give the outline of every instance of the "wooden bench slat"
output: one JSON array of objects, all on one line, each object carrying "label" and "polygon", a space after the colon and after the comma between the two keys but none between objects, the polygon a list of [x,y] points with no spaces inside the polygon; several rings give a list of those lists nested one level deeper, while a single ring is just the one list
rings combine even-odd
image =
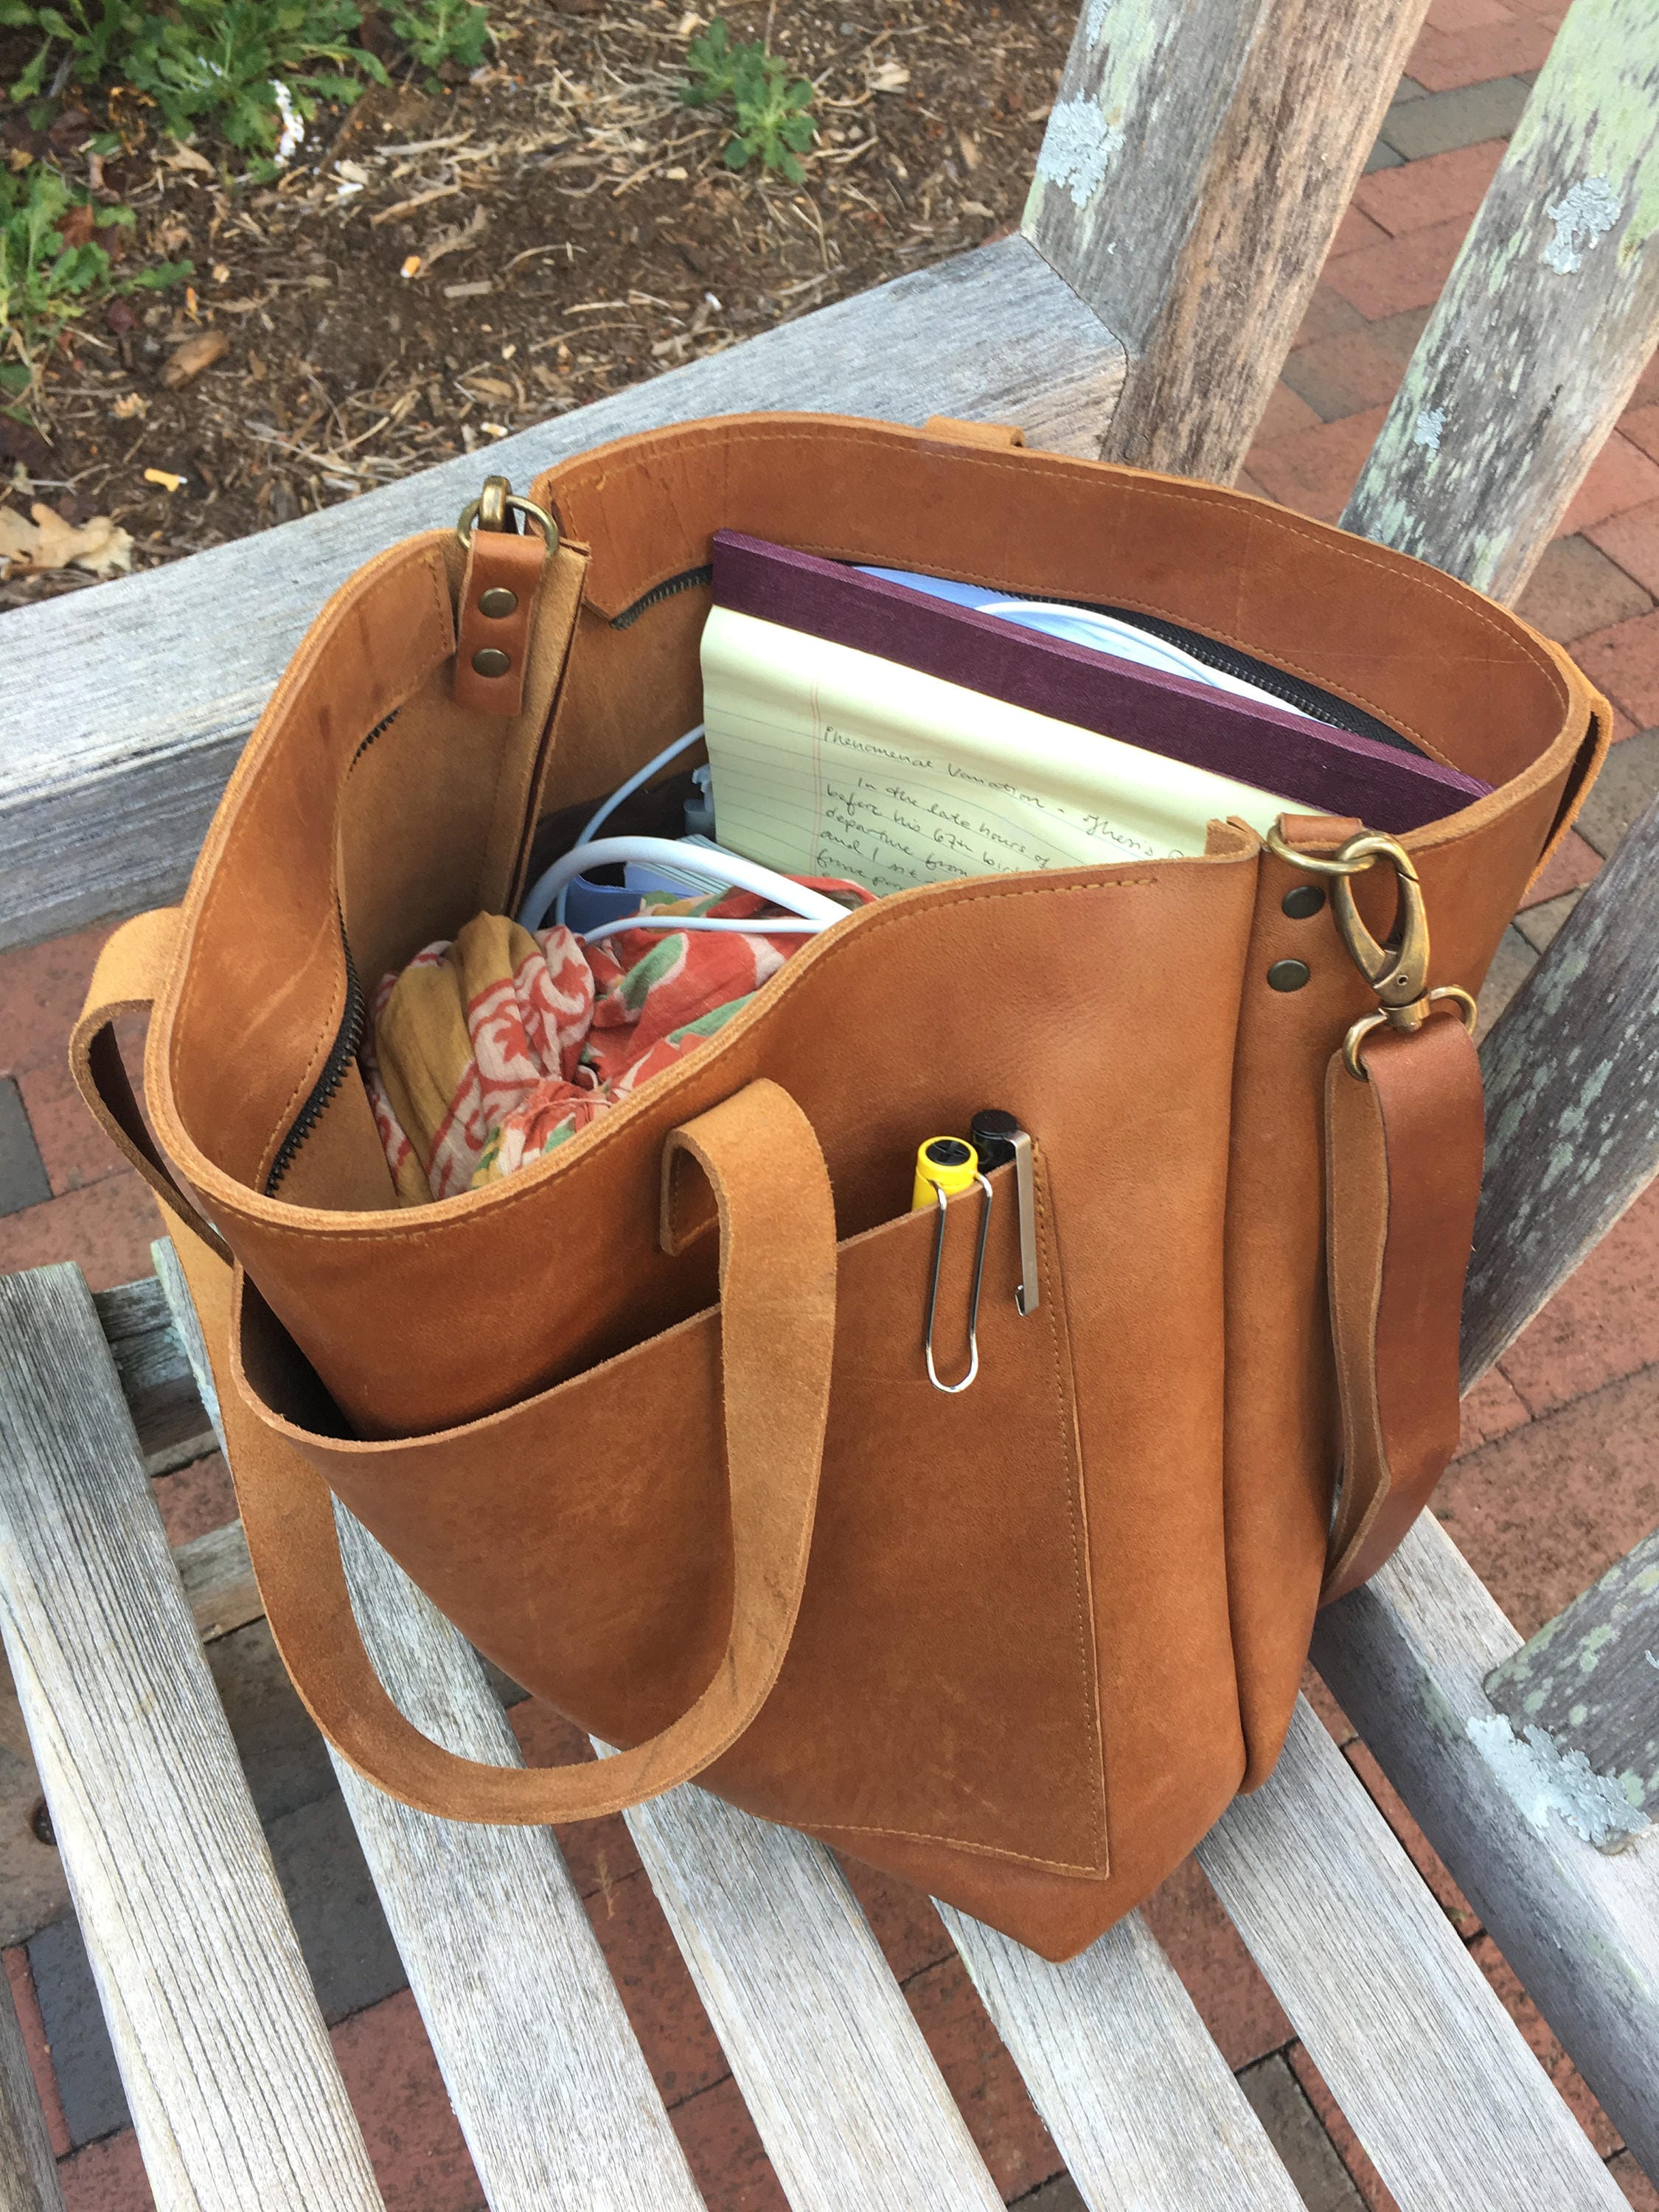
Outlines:
[{"label": "wooden bench slat", "polygon": [[205,1455],[217,1441],[205,1414],[158,1281],[146,1279],[94,1294],[94,1301],[150,1474],[167,1474]]},{"label": "wooden bench slat", "polygon": [[[343,1790],[453,2104],[493,2212],[699,2212],[702,2203],[551,1830],[452,1823],[410,1810],[334,1759]],[[514,1735],[474,1651],[347,1511],[336,1508],[349,1584],[364,1641],[389,1692],[417,1726],[455,1752],[501,1765],[523,1764]],[[158,1242],[152,1252],[175,1324],[216,1419],[210,1372],[185,1282],[170,1243]]]},{"label": "wooden bench slat", "polygon": [[1496,174],[1462,246],[1343,518],[1343,526],[1424,558],[1504,600],[1517,597],[1659,338],[1659,237],[1652,212],[1659,185],[1659,57],[1650,0],[1574,0]]},{"label": "wooden bench slat", "polygon": [[[702,2203],[585,1910],[551,1830],[452,1823],[403,1807],[335,1757],[333,1764],[492,2212],[696,2212]],[[511,1729],[474,1652],[358,1523],[337,1508],[354,1604],[375,1666],[398,1704],[428,1734],[462,1754],[501,1765],[522,1764]]]},{"label": "wooden bench slat", "polygon": [[7,2212],[64,2212],[64,2203],[45,2118],[28,2061],[9,1986],[0,1978],[0,2205]]},{"label": "wooden bench slat", "polygon": [[1353,1772],[1304,1699],[1299,1700],[1285,1749],[1273,1777],[1255,1793],[1238,1799],[1198,1849],[1200,1864],[1402,2212],[1628,2212],[1623,2195]]},{"label": "wooden bench slat", "polygon": [[1303,2200],[1170,1963],[1138,1913],[1131,1915],[1079,1958],[1058,1967],[949,1907],[940,1906],[945,1923],[1086,2205],[1103,2212],[1301,2212]]},{"label": "wooden bench slat", "polygon": [[1632,826],[1593,881],[1481,1048],[1487,1112],[1486,1160],[1462,1317],[1462,1389],[1470,1389],[1659,1171],[1659,799]]},{"label": "wooden bench slat", "polygon": [[1371,0],[1361,9],[1332,7],[1328,0],[1209,0],[1197,11],[1174,0],[1144,0],[1131,11],[1093,0],[1081,12],[1037,162],[1024,223],[1024,232],[1128,348],[1125,386],[1106,438],[1110,459],[1230,483],[1244,458],[1425,12],[1425,0]]},{"label": "wooden bench slat", "polygon": [[324,599],[362,563],[395,540],[425,528],[448,528],[489,471],[508,474],[521,488],[553,461],[626,434],[714,412],[808,409],[919,422],[933,413],[1023,422],[1033,445],[1096,453],[1122,378],[1123,349],[1024,238],[1012,237],[796,319],[714,355],[340,506],[161,569],[7,614],[8,708],[0,725],[0,945],[30,941],[178,896],[234,763],[271,688]]},{"label": "wooden bench slat", "polygon": [[629,1829],[793,2212],[846,2212],[848,2206],[902,2206],[906,2212],[1000,2212],[1001,2200],[908,2008],[830,1853],[810,1838],[744,1814],[690,1785],[628,1814]]},{"label": "wooden bench slat", "polygon": [[1521,1639],[1438,1522],[1426,1515],[1373,1581],[1321,1614],[1313,1646],[1316,1663],[1632,2149],[1650,2173],[1659,2166],[1659,1826],[1612,1855],[1599,1850],[1571,1824],[1592,1811],[1579,1776],[1519,1756],[1509,1723],[1492,1710],[1482,1681],[1517,1650]]},{"label": "wooden bench slat", "polygon": [[1586,1820],[1599,1847],[1614,1850],[1659,1814],[1659,1529],[1654,1530],[1484,1680],[1487,1698],[1522,1738],[1534,1728],[1547,1735],[1554,1755],[1570,1763],[1574,1752],[1611,1785],[1596,1812],[1586,1806]]},{"label": "wooden bench slat", "polygon": [[158,2212],[380,2212],[381,2202],[228,1731],[180,1590],[97,1313],[77,1268],[64,1265],[0,1280],[0,1623]]}]

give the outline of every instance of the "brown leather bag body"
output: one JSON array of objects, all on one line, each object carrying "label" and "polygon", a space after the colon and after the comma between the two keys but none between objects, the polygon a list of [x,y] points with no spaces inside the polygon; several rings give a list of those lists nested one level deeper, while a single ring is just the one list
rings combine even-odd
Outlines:
[{"label": "brown leather bag body", "polygon": [[[459,1818],[540,1822],[607,1812],[687,1778],[910,1878],[1056,1959],[1076,1951],[1148,1892],[1279,1750],[1319,1601],[1370,1572],[1420,1508],[1456,1439],[1456,1319],[1482,1153],[1478,1065],[1455,992],[1475,993],[1524,886],[1561,836],[1605,743],[1606,709],[1564,654],[1504,610],[1414,562],[1241,494],[1030,451],[973,429],[775,415],[689,423],[568,462],[535,488],[562,542],[485,527],[398,544],[356,575],[320,614],[232,777],[181,908],[125,926],[95,976],[76,1053],[88,1097],[164,1197],[208,1328],[247,1535],[273,1632],[310,1711],[347,1759],[408,1802]],[[1203,632],[1338,696],[1495,789],[1449,818],[1354,858],[1355,823],[1288,819],[1274,851],[1239,824],[1213,824],[1204,856],[952,882],[884,898],[809,945],[705,1046],[533,1167],[447,1203],[398,1209],[356,1063],[362,989],[481,910],[511,911],[537,849],[697,719],[710,537],[720,528],[1012,591],[1128,608]],[[380,1686],[356,1635],[334,1533],[337,1496],[487,1655],[623,1753],[590,1765],[520,1772],[461,1760],[416,1733]],[[1013,1205],[993,1208],[975,1385],[956,1397],[929,1387],[921,1346],[935,1224],[906,1211],[916,1142],[990,1104],[1011,1109],[1035,1139],[1040,1300],[1022,1316]],[[147,1133],[113,1049],[114,1015],[148,1004]],[[1413,929],[1364,975],[1336,922],[1349,890],[1376,951],[1400,900]],[[499,677],[475,673],[482,592],[516,596]],[[965,1310],[974,1240],[947,1235],[941,1312]]]}]

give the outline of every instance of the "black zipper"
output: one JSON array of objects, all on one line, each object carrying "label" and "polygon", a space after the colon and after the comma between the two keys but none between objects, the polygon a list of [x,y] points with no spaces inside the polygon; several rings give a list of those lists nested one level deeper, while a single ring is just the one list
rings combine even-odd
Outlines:
[{"label": "black zipper", "polygon": [[1122,621],[1183,650],[1206,665],[1251,684],[1284,702],[1332,726],[1420,756],[1419,749],[1388,724],[1340,697],[1235,647],[1177,623],[1134,610],[1105,605],[1092,610]]},{"label": "black zipper", "polygon": [[[280,1144],[266,1178],[264,1194],[274,1196],[280,1183],[340,1085],[362,1047],[367,1026],[367,1000],[356,969],[337,898],[337,918],[346,975],[346,995],[341,1022],[319,1077]],[[356,749],[347,769],[348,777],[366,752],[398,718],[401,709],[395,708],[373,727]]]},{"label": "black zipper", "polygon": [[[1251,684],[1280,702],[1330,726],[1420,757],[1420,750],[1392,726],[1336,695],[1239,648],[1182,624],[1133,609],[1030,592],[1018,594],[1037,604],[1082,606],[1122,622],[1184,650],[1205,665]],[[703,564],[664,580],[611,619],[613,629],[627,629],[658,604],[713,581],[713,564]]]},{"label": "black zipper", "polygon": [[346,996],[341,1023],[320,1074],[280,1145],[264,1183],[265,1195],[275,1195],[281,1182],[341,1084],[362,1047],[367,1024],[367,1000],[337,906],[337,916],[346,974]]},{"label": "black zipper", "polygon": [[712,584],[714,570],[711,563],[688,569],[657,585],[612,618],[610,626],[617,630],[627,629],[644,614],[660,603],[690,590]]}]

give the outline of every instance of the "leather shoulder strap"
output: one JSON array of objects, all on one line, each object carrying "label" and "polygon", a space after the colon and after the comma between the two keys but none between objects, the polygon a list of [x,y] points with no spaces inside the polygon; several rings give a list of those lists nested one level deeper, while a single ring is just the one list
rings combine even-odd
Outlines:
[{"label": "leather shoulder strap", "polygon": [[1413,1034],[1380,1029],[1364,1042],[1362,1080],[1350,1074],[1339,1051],[1328,1066],[1326,1093],[1328,1271],[1342,1429],[1343,1467],[1322,1599],[1327,1602],[1361,1583],[1390,1555],[1425,1504],[1456,1445],[1459,1431],[1459,1319],[1484,1159],[1484,1119],[1479,1060],[1462,1019],[1452,1012],[1436,1014]]},{"label": "leather shoulder strap", "polygon": [[115,1036],[115,1022],[125,1014],[149,1013],[169,973],[177,949],[181,909],[172,908],[150,910],[119,925],[100,953],[70,1045],[70,1072],[87,1104],[106,1133],[168,1209],[228,1265],[231,1258],[227,1248],[181,1187],[155,1144],[138,1104]]},{"label": "leather shoulder strap", "polygon": [[794,1629],[811,1547],[833,1356],[836,1273],[834,1209],[827,1171],[806,1116],[780,1086],[763,1079],[672,1133],[669,1145],[696,1163],[713,1187],[720,1216],[722,1388],[735,1580],[726,1653],[707,1688],[685,1712],[653,1738],[599,1763],[526,1771],[465,1759],[429,1740],[404,1717],[382,1685],[362,1643],[349,1595],[329,1487],[274,1421],[261,1418],[246,1394],[236,1356],[232,1277],[198,1244],[179,1243],[216,1371],[229,1459],[253,1566],[273,1636],[302,1700],[328,1741],[356,1769],[406,1804],[442,1817],[530,1826],[596,1817],[638,1803],[695,1776],[720,1756],[752,1722],[775,1682]]}]

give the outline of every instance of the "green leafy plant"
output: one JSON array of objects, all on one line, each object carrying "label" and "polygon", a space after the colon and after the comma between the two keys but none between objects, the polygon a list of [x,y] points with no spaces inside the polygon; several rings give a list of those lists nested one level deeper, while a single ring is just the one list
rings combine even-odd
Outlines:
[{"label": "green leafy plant", "polygon": [[447,63],[468,72],[482,65],[488,48],[488,16],[485,8],[470,0],[407,0],[391,13],[390,26],[394,35],[423,69],[434,72]]},{"label": "green leafy plant", "polygon": [[190,261],[160,264],[118,277],[110,252],[94,234],[132,227],[133,213],[125,207],[94,208],[85,195],[74,191],[54,167],[33,162],[19,174],[0,167],[0,323],[5,329],[15,358],[0,366],[0,388],[13,395],[29,386],[40,351],[61,326],[97,300],[164,288],[193,272]]},{"label": "green leafy plant", "polygon": [[732,41],[724,19],[717,18],[688,45],[688,78],[680,89],[684,104],[697,107],[730,102],[736,126],[723,151],[726,167],[741,171],[752,159],[794,185],[802,181],[805,172],[799,156],[810,149],[817,132],[810,111],[815,94],[807,79],[790,79],[783,62],[768,52],[762,40]]},{"label": "green leafy plant", "polygon": [[294,116],[308,120],[324,99],[349,103],[359,95],[366,78],[386,83],[384,65],[353,41],[362,19],[356,0],[173,0],[161,8],[122,0],[0,0],[0,25],[40,32],[42,44],[11,87],[12,100],[34,101],[72,82],[83,87],[126,85],[153,103],[167,133],[183,140],[204,126],[234,149],[267,155],[278,147]]}]

